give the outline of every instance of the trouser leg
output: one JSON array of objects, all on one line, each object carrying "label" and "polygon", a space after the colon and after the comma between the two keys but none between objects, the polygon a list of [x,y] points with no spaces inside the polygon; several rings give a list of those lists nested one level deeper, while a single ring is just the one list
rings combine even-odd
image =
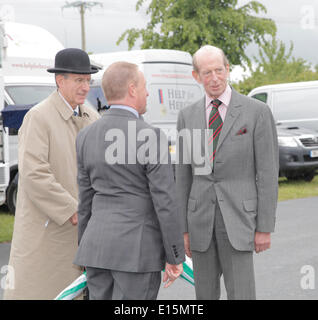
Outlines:
[{"label": "trouser leg", "polygon": [[90,267],[86,267],[87,283],[88,288],[89,292],[89,300],[111,300],[113,291],[113,278],[110,270]]},{"label": "trouser leg", "polygon": [[253,251],[239,251],[233,248],[229,240],[223,218],[218,205],[217,204],[215,214],[215,226],[214,230],[221,269],[223,274],[228,300],[252,300],[256,299],[254,270],[253,257]]},{"label": "trouser leg", "polygon": [[217,250],[216,241],[215,237],[213,236],[208,250],[204,252],[200,252],[192,250],[193,270],[195,286],[196,298],[198,300],[218,300],[220,297],[220,282],[221,272],[220,263]]},{"label": "trouser leg", "polygon": [[112,271],[112,273],[114,280],[113,300],[156,300],[160,286],[161,280],[161,271],[156,272],[138,273],[132,272],[128,272]]}]

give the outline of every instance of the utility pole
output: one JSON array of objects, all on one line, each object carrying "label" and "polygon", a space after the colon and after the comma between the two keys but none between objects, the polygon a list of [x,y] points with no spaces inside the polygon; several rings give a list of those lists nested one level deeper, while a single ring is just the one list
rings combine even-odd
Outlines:
[{"label": "utility pole", "polygon": [[99,2],[93,1],[76,1],[69,3],[67,0],[66,3],[62,8],[62,10],[65,8],[71,8],[69,7],[77,8],[79,9],[81,22],[81,34],[82,50],[86,51],[86,44],[85,25],[85,13],[86,9],[90,9],[95,6],[98,5],[103,6],[103,4]]}]

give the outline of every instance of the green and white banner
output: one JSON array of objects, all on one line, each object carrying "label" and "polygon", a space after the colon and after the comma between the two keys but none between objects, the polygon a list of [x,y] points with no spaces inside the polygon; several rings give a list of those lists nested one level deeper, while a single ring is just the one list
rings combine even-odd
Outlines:
[{"label": "green and white banner", "polygon": [[[79,277],[59,294],[54,300],[72,300],[82,293],[85,288],[86,288],[87,284],[86,276],[86,272],[85,272]],[[183,272],[180,277],[182,279],[193,285],[194,285],[193,270],[192,259],[191,259],[186,256],[186,260],[183,264]]]}]

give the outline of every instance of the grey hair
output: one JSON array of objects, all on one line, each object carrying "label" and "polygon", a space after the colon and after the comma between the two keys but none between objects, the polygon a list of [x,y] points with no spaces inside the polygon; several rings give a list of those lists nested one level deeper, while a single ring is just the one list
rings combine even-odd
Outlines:
[{"label": "grey hair", "polygon": [[58,75],[62,75],[65,79],[67,79],[69,75],[68,73],[57,72],[56,74],[55,72],[55,81],[57,88],[59,88],[58,85],[57,81],[56,80],[56,79]]}]

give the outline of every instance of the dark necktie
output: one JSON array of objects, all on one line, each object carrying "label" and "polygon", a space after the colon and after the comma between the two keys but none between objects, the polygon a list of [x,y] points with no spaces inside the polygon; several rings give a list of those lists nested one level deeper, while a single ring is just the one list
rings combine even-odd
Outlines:
[{"label": "dark necktie", "polygon": [[73,114],[74,116],[78,116],[77,110],[76,112],[74,109]]},{"label": "dark necktie", "polygon": [[213,151],[211,147],[210,162],[214,162],[218,140],[220,135],[223,124],[223,122],[218,110],[219,106],[223,103],[220,100],[216,99],[212,101],[212,109],[209,118],[209,129],[211,129],[213,133],[210,135],[209,140],[209,146],[212,142],[213,144]]}]

